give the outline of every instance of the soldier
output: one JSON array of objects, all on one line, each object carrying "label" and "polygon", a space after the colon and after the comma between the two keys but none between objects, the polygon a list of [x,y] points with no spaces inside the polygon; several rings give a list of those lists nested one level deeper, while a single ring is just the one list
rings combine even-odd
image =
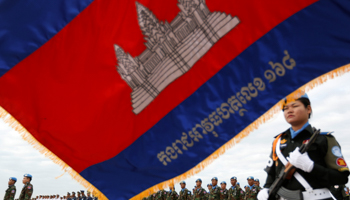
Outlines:
[{"label": "soldier", "polygon": [[259,192],[260,191],[258,187],[254,185],[254,177],[250,176],[247,178],[248,184],[246,192],[246,200],[257,200],[257,195]]},{"label": "soldier", "polygon": [[93,200],[93,197],[92,199],[90,191],[87,191],[87,199],[85,200]]},{"label": "soldier", "polygon": [[78,190],[77,195],[77,200],[81,200],[81,194]]},{"label": "soldier", "polygon": [[259,194],[259,199],[268,199],[269,195],[269,189],[284,167],[288,162],[292,165],[297,168],[295,173],[288,181],[284,181],[279,194],[283,198],[287,198],[291,195],[296,195],[301,193],[303,199],[331,199],[332,197],[329,188],[334,185],[343,185],[348,182],[349,170],[341,151],[341,147],[331,132],[322,132],[311,146],[307,152],[301,153],[299,149],[303,144],[307,143],[314,133],[316,129],[309,124],[309,119],[312,112],[311,103],[307,93],[297,98],[286,98],[282,109],[285,120],[291,125],[288,129],[275,137],[272,150],[269,161],[265,169],[267,173],[267,178],[264,187]]},{"label": "soldier", "polygon": [[81,192],[81,200],[87,200],[87,198],[85,194],[84,195],[84,190],[79,191]]},{"label": "soldier", "polygon": [[71,200],[71,197],[69,192],[67,192],[67,200]]},{"label": "soldier", "polygon": [[155,200],[166,200],[166,198],[167,192],[163,189],[161,190],[159,190],[156,195]]},{"label": "soldier", "polygon": [[262,188],[261,189],[260,184],[259,179],[256,178],[254,181],[254,184],[259,188],[259,192]]},{"label": "soldier", "polygon": [[169,192],[167,192],[167,195],[166,200],[176,200],[178,199],[178,195],[176,191],[175,190],[174,186],[172,185],[170,186],[169,187]]},{"label": "soldier", "polygon": [[211,179],[212,183],[212,189],[210,190],[209,199],[210,200],[220,200],[220,189],[221,189],[217,184],[218,180],[217,177],[214,177]]},{"label": "soldier", "polygon": [[77,196],[76,198],[75,193],[73,190],[71,197],[71,200],[77,200]]},{"label": "soldier", "polygon": [[228,190],[226,189],[226,185],[227,185],[225,181],[222,181],[220,184],[221,188],[220,193],[220,198],[221,200],[229,198],[228,197]]},{"label": "soldier", "polygon": [[19,200],[30,200],[33,192],[33,185],[30,183],[32,179],[32,175],[28,174],[25,174],[22,181],[24,185],[23,189],[22,190],[20,195]]},{"label": "soldier", "polygon": [[191,193],[186,187],[185,189],[186,183],[185,181],[182,181],[180,182],[181,190],[179,194],[178,200],[190,200],[191,198]]},{"label": "soldier", "polygon": [[231,177],[231,185],[232,185],[230,189],[228,191],[228,200],[239,200],[243,199],[244,196],[244,192],[243,191],[240,187],[237,182],[237,177]]},{"label": "soldier", "polygon": [[15,177],[10,177],[8,183],[8,188],[5,192],[5,195],[4,200],[14,200],[15,195],[16,193],[16,189],[15,184],[17,180]]},{"label": "soldier", "polygon": [[206,197],[207,195],[207,199],[209,199],[210,192],[212,188],[212,184],[210,183],[211,184],[207,184],[208,191]]},{"label": "soldier", "polygon": [[207,193],[205,189],[203,188],[202,187],[202,181],[201,179],[197,179],[196,181],[196,185],[193,196],[194,196],[194,200],[206,200],[207,198]]}]

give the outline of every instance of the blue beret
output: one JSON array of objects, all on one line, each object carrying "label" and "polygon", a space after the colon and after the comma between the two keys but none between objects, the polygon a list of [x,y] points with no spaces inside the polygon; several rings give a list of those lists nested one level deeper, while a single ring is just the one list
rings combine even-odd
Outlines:
[{"label": "blue beret", "polygon": [[180,184],[186,184],[186,182],[185,181],[181,181]]},{"label": "blue beret", "polygon": [[18,180],[14,177],[10,177],[9,180],[13,180],[16,181]]},{"label": "blue beret", "polygon": [[73,194],[75,194],[74,190],[72,193]]},{"label": "blue beret", "polygon": [[197,182],[198,181],[202,182],[202,180],[200,178],[195,181]]},{"label": "blue beret", "polygon": [[85,191],[83,190],[79,191],[83,193]]},{"label": "blue beret", "polygon": [[254,177],[253,176],[249,176],[247,179],[247,180],[252,179],[254,180]]},{"label": "blue beret", "polygon": [[32,178],[32,175],[28,174],[24,174],[24,177],[27,177]]},{"label": "blue beret", "polygon": [[259,182],[259,179],[256,178],[255,181]]},{"label": "blue beret", "polygon": [[232,179],[237,180],[237,177],[233,176],[232,178],[231,176],[231,181]]},{"label": "blue beret", "polygon": [[240,183],[238,182],[235,184],[240,185]]},{"label": "blue beret", "polygon": [[214,177],[210,180],[218,180],[218,178],[216,177]]},{"label": "blue beret", "polygon": [[226,182],[224,181],[223,181],[219,184],[225,184],[226,186]]},{"label": "blue beret", "polygon": [[210,184],[207,184],[207,186],[212,186],[211,182]]}]

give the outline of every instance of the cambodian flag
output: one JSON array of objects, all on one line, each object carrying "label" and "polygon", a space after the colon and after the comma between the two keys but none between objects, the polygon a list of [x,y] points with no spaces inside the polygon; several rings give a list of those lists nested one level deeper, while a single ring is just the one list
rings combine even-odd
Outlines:
[{"label": "cambodian flag", "polygon": [[[70,0],[30,0],[24,1],[0,0],[0,105],[2,109],[0,115],[25,135],[25,139],[31,142],[68,171],[88,188],[110,199],[138,199],[196,173],[231,146],[235,140],[244,137],[279,110],[279,103],[282,98],[300,89],[306,90],[328,79],[350,70],[350,1],[338,0],[249,1],[235,0]],[[6,113],[12,114],[13,118],[5,117]]]}]

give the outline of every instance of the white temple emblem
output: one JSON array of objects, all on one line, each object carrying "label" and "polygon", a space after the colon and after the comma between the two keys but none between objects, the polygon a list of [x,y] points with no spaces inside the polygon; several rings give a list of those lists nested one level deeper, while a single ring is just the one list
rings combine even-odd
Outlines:
[{"label": "white temple emblem", "polygon": [[176,79],[186,73],[201,57],[205,55],[216,42],[235,27],[240,22],[238,18],[218,12],[210,12],[204,0],[179,0],[178,6],[181,11],[170,24],[167,21],[163,22],[159,22],[152,12],[141,4],[136,2],[139,24],[147,42],[145,44],[147,48],[142,54],[134,58],[127,53],[118,45],[114,45],[118,63],[117,70],[121,76],[133,90],[131,94],[133,110],[135,114],[139,113],[150,104],[157,95]]}]

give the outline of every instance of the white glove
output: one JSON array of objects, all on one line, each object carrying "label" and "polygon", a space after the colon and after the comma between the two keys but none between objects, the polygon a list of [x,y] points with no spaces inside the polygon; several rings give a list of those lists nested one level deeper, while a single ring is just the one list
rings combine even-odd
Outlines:
[{"label": "white glove", "polygon": [[269,188],[263,188],[258,194],[257,199],[260,200],[268,200],[269,196],[268,191],[269,193]]},{"label": "white glove", "polygon": [[312,170],[314,166],[314,162],[310,159],[307,153],[308,152],[301,154],[299,150],[299,147],[297,147],[291,154],[290,152],[290,156],[287,158],[290,163],[291,164],[297,168],[298,168],[306,172],[310,173]]}]

